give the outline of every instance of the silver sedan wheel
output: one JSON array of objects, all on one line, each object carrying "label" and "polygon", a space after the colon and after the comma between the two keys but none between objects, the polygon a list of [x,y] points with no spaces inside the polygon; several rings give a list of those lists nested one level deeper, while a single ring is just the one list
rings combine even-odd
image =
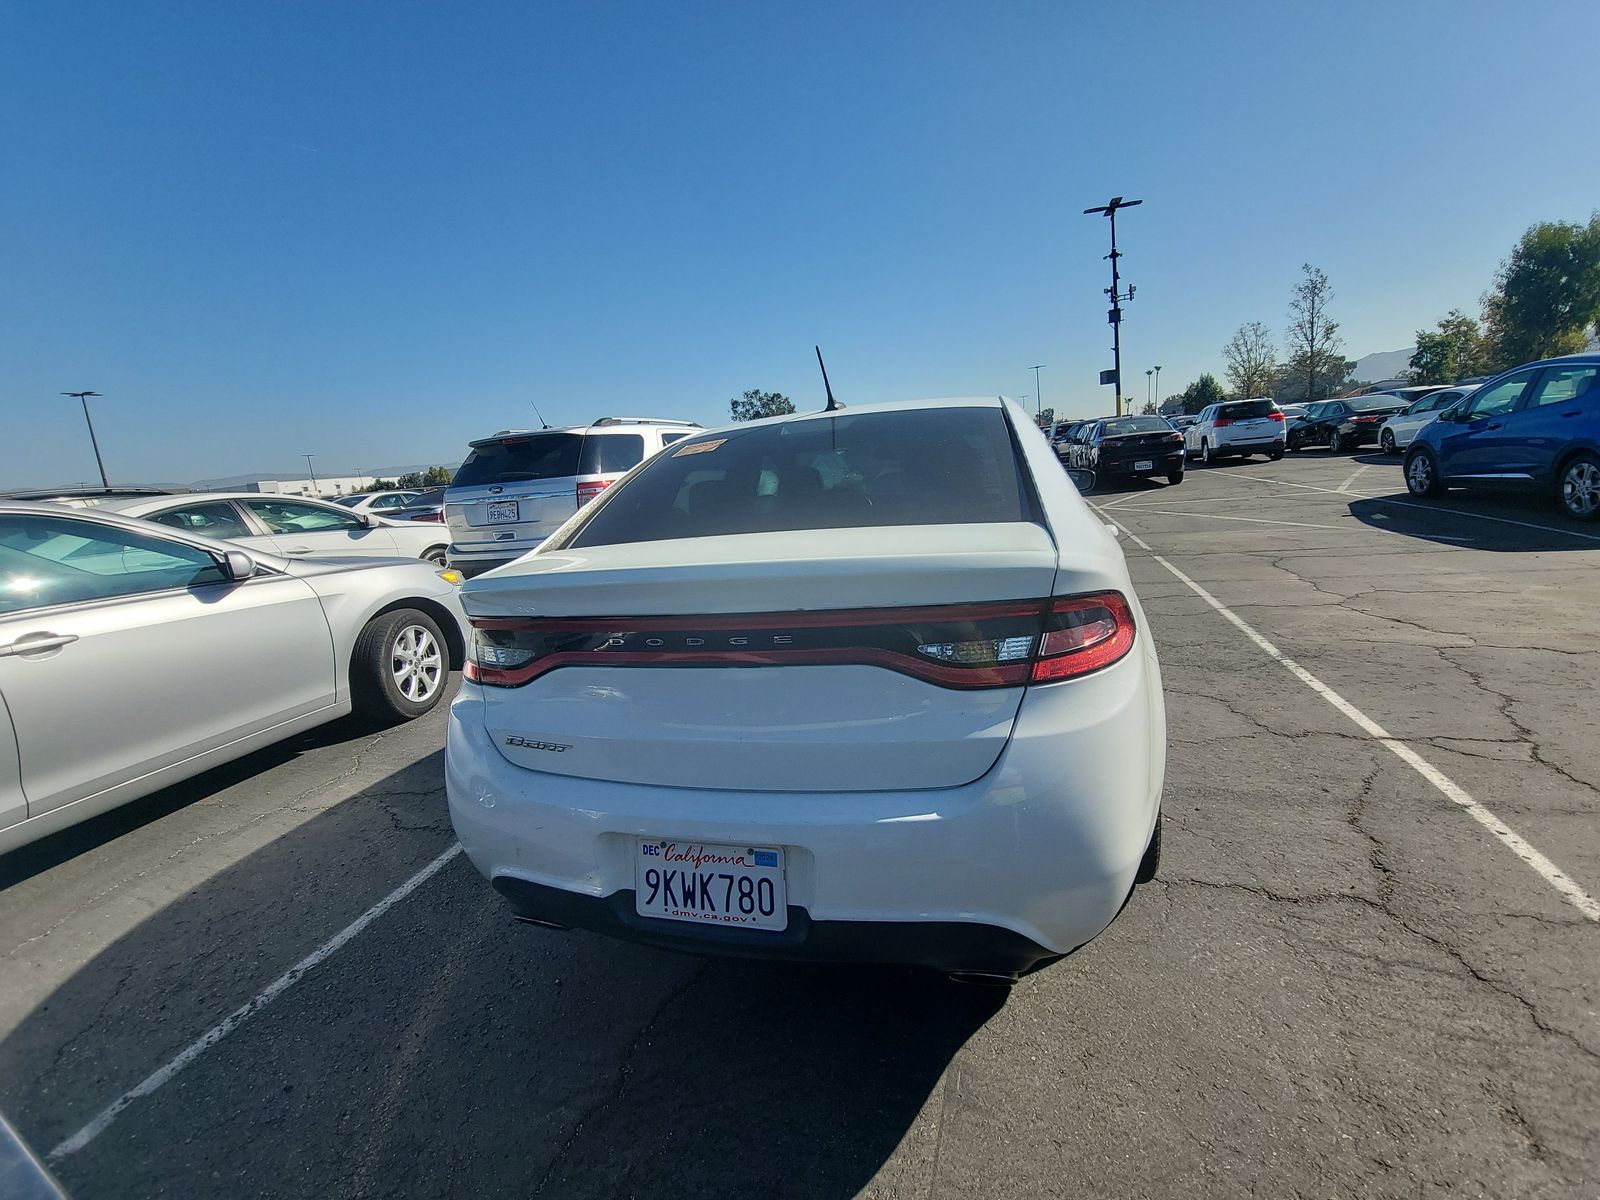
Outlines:
[{"label": "silver sedan wheel", "polygon": [[1561,488],[1563,503],[1569,512],[1576,516],[1587,518],[1600,511],[1600,466],[1586,459],[1581,459],[1569,466],[1562,476]]},{"label": "silver sedan wheel", "polygon": [[444,662],[440,646],[430,631],[420,625],[407,625],[395,637],[390,657],[390,668],[397,688],[406,699],[414,703],[419,703],[431,698],[441,685],[444,677]]}]

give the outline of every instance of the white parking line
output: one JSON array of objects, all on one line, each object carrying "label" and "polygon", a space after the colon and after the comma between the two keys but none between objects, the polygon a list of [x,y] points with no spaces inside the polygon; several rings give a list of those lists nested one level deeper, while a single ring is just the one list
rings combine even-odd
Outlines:
[{"label": "white parking line", "polygon": [[1156,514],[1262,524],[1268,525],[1341,531],[1349,531],[1350,527],[1243,517],[1230,516],[1221,514],[1201,512],[1186,512],[1153,508],[1140,507],[1126,510]]},{"label": "white parking line", "polygon": [[167,1063],[110,1104],[81,1129],[51,1150],[47,1156],[49,1161],[56,1162],[83,1149],[108,1128],[125,1109],[136,1100],[149,1096],[170,1081],[202,1054],[228,1036],[245,1021],[262,1010],[301,979],[305,974],[323,962],[438,872],[462,851],[461,845],[454,844],[321,946],[285,972],[254,997],[203,1034]]},{"label": "white parking line", "polygon": [[1404,742],[1391,736],[1385,729],[1281,651],[1276,646],[1130,530],[1119,525],[1130,539],[1151,555],[1154,560],[1249,638],[1265,653],[1379,743],[1392,752],[1469,815],[1536,872],[1570,904],[1589,920],[1600,923],[1600,902],[1585,892],[1548,858]]},{"label": "white parking line", "polygon": [[1600,541],[1600,535],[1591,534],[1572,529],[1548,526],[1505,518],[1463,509],[1451,509],[1418,503],[1381,498],[1372,498],[1387,505],[1409,508],[1446,515],[1469,517],[1481,520],[1505,524],[1552,533],[1560,534],[1591,541]]},{"label": "white parking line", "polygon": [[1340,492],[1348,492],[1351,484],[1362,474],[1370,468],[1366,465],[1359,467],[1348,477],[1342,482],[1336,490]]}]

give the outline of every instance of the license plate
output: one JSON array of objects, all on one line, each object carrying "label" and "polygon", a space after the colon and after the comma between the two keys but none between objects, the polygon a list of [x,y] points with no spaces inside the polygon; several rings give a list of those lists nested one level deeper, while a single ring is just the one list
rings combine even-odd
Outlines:
[{"label": "license plate", "polygon": [[1142,460],[1134,462],[1134,470],[1139,471],[1155,469],[1153,460]]},{"label": "license plate", "polygon": [[661,839],[639,839],[636,844],[636,912],[643,916],[697,923],[781,931],[788,925],[783,853],[781,848],[684,842]]},{"label": "license plate", "polygon": [[489,503],[487,513],[487,521],[491,523],[504,522],[514,522],[518,520],[519,513],[518,502],[514,500],[508,501],[493,501]]}]

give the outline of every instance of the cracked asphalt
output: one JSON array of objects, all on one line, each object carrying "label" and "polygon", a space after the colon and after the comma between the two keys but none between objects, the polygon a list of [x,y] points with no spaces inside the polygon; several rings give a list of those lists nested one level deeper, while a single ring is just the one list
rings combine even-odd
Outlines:
[{"label": "cracked asphalt", "polygon": [[[782,1196],[1591,1197],[1600,1189],[1600,930],[1431,784],[1274,661],[1129,538],[1124,542],[1166,671],[1171,737],[1163,868],[1100,939],[1001,995],[905,971],[761,966],[706,960],[519,926],[459,856],[55,1169],[75,1196]],[[1416,505],[1390,461],[1314,453],[1192,471],[1181,488],[1141,485],[1095,497],[1103,511],[1488,807],[1592,895],[1600,891],[1600,747],[1592,717],[1600,642],[1600,528],[1572,525],[1539,502],[1460,497]],[[0,859],[0,1105],[42,1152],[59,1143],[452,844],[441,791],[442,713],[381,735],[343,724],[303,737]]]}]

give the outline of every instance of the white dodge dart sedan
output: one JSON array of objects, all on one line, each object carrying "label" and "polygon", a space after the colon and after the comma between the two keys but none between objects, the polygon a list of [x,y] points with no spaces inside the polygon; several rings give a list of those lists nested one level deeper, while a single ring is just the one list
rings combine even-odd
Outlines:
[{"label": "white dodge dart sedan", "polygon": [[446,772],[451,819],[466,853],[521,919],[697,952],[771,958],[908,963],[1003,984],[1092,940],[1157,866],[1166,733],[1158,660],[1117,539],[1081,499],[1033,421],[1012,402],[989,398],[854,407],[697,432],[636,467],[525,558],[466,582],[462,596],[475,636],[449,725]]}]

